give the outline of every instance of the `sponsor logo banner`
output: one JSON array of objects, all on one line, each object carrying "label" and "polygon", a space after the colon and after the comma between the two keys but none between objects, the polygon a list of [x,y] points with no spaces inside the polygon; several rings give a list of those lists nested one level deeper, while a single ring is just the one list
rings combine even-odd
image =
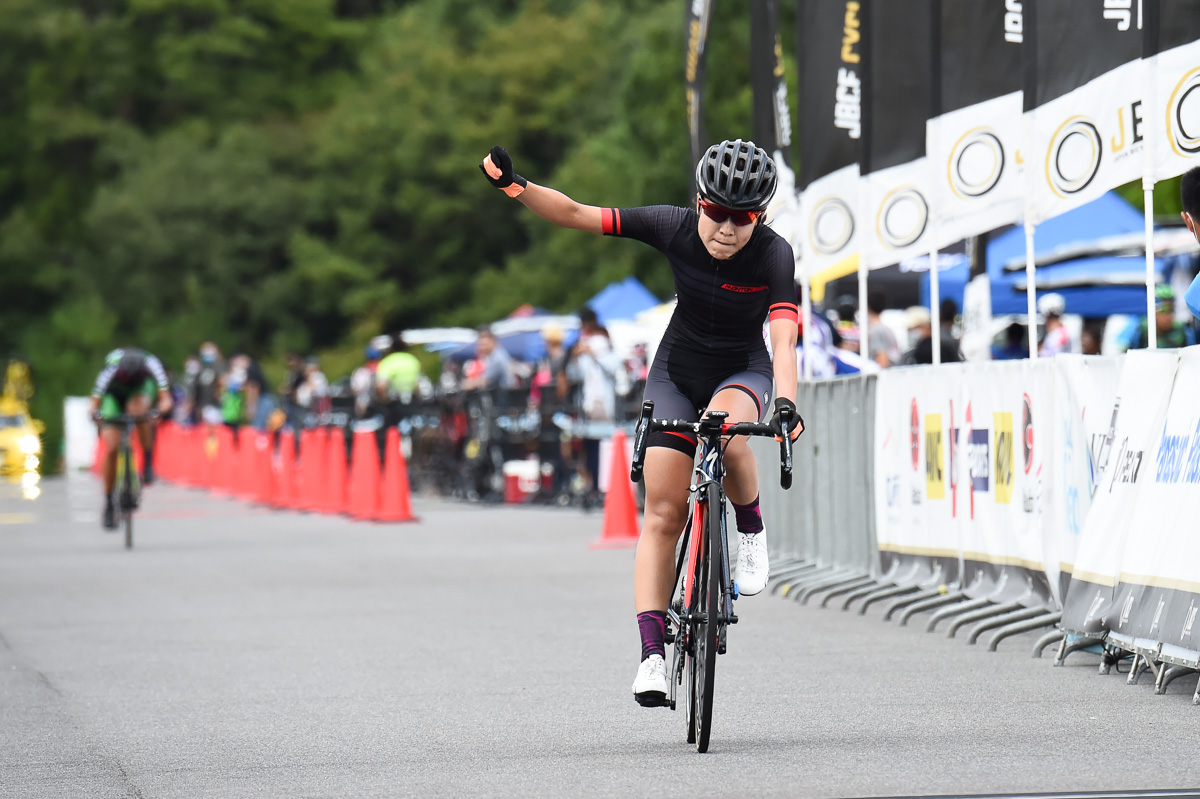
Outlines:
[{"label": "sponsor logo banner", "polygon": [[1200,40],[1162,53],[1150,60],[1148,67],[1154,80],[1154,108],[1151,112],[1152,123],[1150,127],[1156,136],[1152,150],[1155,179],[1160,181],[1174,177],[1195,166],[1200,155]]},{"label": "sponsor logo banner", "polygon": [[931,242],[928,233],[931,226],[930,177],[928,160],[923,157],[908,163],[874,172],[865,177],[863,183],[868,196],[865,252],[869,268],[878,268],[897,263],[906,258],[929,253]]},{"label": "sponsor logo banner", "polygon": [[927,142],[932,172],[932,203],[936,211],[936,242],[930,243],[940,247],[1018,221],[1023,213],[1023,181],[1019,150],[1022,132],[1021,117],[1022,96],[1019,91],[941,116],[927,123]]},{"label": "sponsor logo banner", "polygon": [[1141,99],[1141,62],[1133,61],[1104,74],[1072,92],[1042,105],[1031,113],[1033,147],[1026,162],[1032,194],[1030,198],[1030,219],[1039,223],[1091,201],[1117,186],[1139,179],[1143,173],[1144,136],[1143,120],[1146,112]]},{"label": "sponsor logo banner", "polygon": [[809,277],[858,255],[858,242],[856,237],[860,182],[858,164],[853,164],[813,181],[803,193],[801,199],[803,270]]}]

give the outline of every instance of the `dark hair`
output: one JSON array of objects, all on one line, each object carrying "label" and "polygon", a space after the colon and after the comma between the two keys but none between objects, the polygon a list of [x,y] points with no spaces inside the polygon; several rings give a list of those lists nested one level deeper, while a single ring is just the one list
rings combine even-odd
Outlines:
[{"label": "dark hair", "polygon": [[585,306],[580,310],[578,315],[581,323],[598,323],[598,317],[596,313],[592,308]]},{"label": "dark hair", "polygon": [[940,304],[940,315],[942,324],[952,323],[957,315],[958,311],[958,307],[955,301],[950,298],[944,298]]},{"label": "dark hair", "polygon": [[867,305],[870,312],[879,315],[886,309],[886,303],[883,292],[877,290],[869,293],[867,299]]},{"label": "dark hair", "polygon": [[1193,217],[1196,222],[1200,224],[1200,165],[1191,169],[1183,175],[1180,186],[1183,210]]}]

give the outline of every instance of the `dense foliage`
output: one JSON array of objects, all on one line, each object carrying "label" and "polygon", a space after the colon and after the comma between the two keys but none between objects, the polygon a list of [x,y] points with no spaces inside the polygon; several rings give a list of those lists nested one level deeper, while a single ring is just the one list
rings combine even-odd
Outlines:
[{"label": "dense foliage", "polygon": [[[30,360],[38,387],[33,412],[48,422],[48,452],[56,451],[63,395],[87,393],[104,351],[124,343],[145,346],[174,367],[205,338],[270,359],[285,350],[344,351],[385,330],[434,324],[476,324],[499,318],[524,301],[571,311],[610,280],[634,273],[662,296],[670,293],[669,274],[646,249],[552,229],[489,187],[475,166],[493,143],[508,145],[522,174],[590,203],[685,202],[689,176],[683,97],[683,6],[660,0],[105,0],[10,0],[0,5],[0,257],[1,350]],[[750,116],[747,14],[725,3],[712,27],[709,128],[712,137],[745,135]]]}]

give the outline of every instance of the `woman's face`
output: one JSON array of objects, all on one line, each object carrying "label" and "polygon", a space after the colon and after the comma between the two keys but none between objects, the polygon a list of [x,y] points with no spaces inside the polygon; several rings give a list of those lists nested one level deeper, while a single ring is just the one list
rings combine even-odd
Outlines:
[{"label": "woman's face", "polygon": [[731,217],[719,223],[713,220],[701,210],[699,214],[698,233],[706,249],[713,258],[719,260],[726,260],[732,257],[743,248],[750,239],[758,223],[757,219],[745,225],[735,225]]}]

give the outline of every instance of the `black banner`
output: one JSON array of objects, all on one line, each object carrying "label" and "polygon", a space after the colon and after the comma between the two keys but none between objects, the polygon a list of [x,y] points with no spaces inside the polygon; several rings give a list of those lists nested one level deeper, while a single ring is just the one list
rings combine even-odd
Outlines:
[{"label": "black banner", "polygon": [[709,23],[714,0],[685,0],[687,5],[686,18],[686,44],[685,83],[686,101],[691,150],[691,165],[693,170],[707,146],[703,124],[702,106],[706,56],[705,48]]},{"label": "black banner", "polygon": [[934,67],[934,0],[864,0],[867,65],[863,82],[864,135],[860,165],[862,175],[917,160],[925,155],[926,121],[935,114]]},{"label": "black banner", "polygon": [[1168,50],[1197,41],[1200,37],[1200,4],[1193,0],[1142,0],[1144,19],[1144,56],[1149,57]]},{"label": "black banner", "polygon": [[779,0],[754,0],[751,4],[751,81],[753,92],[753,134],[755,142],[770,153],[782,152],[785,166],[791,166],[792,125],[787,100],[787,91],[781,41],[778,30]]},{"label": "black banner", "polygon": [[1139,29],[1138,8],[1106,9],[1095,0],[1025,0],[1022,18],[1022,33],[1024,41],[1024,110],[1029,111],[1067,94],[1108,72],[1141,57],[1143,44]]},{"label": "black banner", "polygon": [[861,86],[864,57],[862,37],[862,3],[857,0],[798,0],[796,19],[796,39],[799,75],[799,122],[800,171],[797,188],[804,189],[815,180],[858,162],[861,137]]},{"label": "black banner", "polygon": [[1005,5],[987,0],[943,0],[940,4],[940,29],[937,33],[938,46],[935,51],[939,62],[935,69],[936,89],[934,100],[937,113],[947,113],[974,105],[1021,90],[1022,80],[1020,13],[1007,11]]}]

